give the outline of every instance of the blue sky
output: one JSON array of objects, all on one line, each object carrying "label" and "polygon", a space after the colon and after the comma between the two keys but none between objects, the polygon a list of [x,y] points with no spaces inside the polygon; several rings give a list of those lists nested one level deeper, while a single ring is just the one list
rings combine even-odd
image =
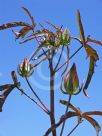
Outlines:
[{"label": "blue sky", "polygon": [[[44,1],[38,0],[31,0],[27,1],[23,0],[0,0],[0,24],[15,21],[29,21],[28,16],[22,11],[21,7],[23,6],[29,9],[31,13],[32,13],[34,17],[36,22],[44,24],[44,20],[50,21],[56,25],[61,26],[62,24],[69,29],[71,35],[75,36],[79,36],[77,21],[76,12],[78,8],[81,13],[82,18],[86,36],[90,34],[94,38],[99,39],[97,40],[102,40],[102,0],[75,0],[77,1],[69,0],[42,0]],[[22,95],[20,93],[18,90],[14,90],[7,99],[7,100],[3,108],[3,111],[0,115],[0,136],[42,136],[48,127],[50,126],[49,117],[44,114],[39,108]],[[25,44],[21,46],[18,42],[15,42],[14,36],[10,29],[9,30],[1,31],[0,34],[0,80],[0,84],[4,84],[12,82],[10,75],[11,70],[16,70],[18,65],[25,57],[29,57],[32,53],[36,46],[36,42],[30,42]],[[78,96],[72,98],[72,103],[84,111],[98,110],[102,111],[102,94],[101,90],[102,86],[102,75],[101,77],[102,69],[102,48],[96,45],[92,44],[98,52],[101,60],[97,62],[97,66],[91,83],[88,89],[89,94],[91,97],[90,99],[86,98],[82,93]],[[47,63],[40,65],[34,74],[34,77],[30,78],[30,80],[34,88],[40,96],[47,106],[49,106],[49,88],[48,68]],[[85,53],[83,49],[77,55],[73,60],[72,58],[71,65],[75,60],[77,64],[77,69],[79,74],[80,80],[86,79],[88,67],[88,60],[86,61]],[[57,122],[61,114],[65,111],[65,107],[59,104],[59,100],[63,99],[67,100],[67,96],[62,95],[59,88],[60,84],[60,71],[56,76],[55,98],[55,102],[56,120]],[[71,136],[94,136],[95,132],[92,126],[88,122],[84,121]],[[66,136],[71,129],[76,123],[76,118],[69,120],[66,124],[64,136]],[[19,78],[22,82],[22,84],[26,90],[30,93],[24,79]],[[72,49],[72,53],[80,44],[73,42]],[[100,124],[102,127],[102,117],[95,117]],[[58,136],[60,131],[60,128],[58,128]],[[102,135],[101,131],[100,136]]]}]

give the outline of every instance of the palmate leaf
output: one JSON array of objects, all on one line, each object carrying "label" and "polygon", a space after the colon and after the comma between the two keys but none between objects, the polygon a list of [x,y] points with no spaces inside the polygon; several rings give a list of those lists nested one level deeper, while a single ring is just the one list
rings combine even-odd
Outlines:
[{"label": "palmate leaf", "polygon": [[24,7],[21,8],[27,13],[30,18],[32,22],[33,28],[34,28],[36,24],[35,23],[34,19],[30,12],[28,11],[29,10]]},{"label": "palmate leaf", "polygon": [[53,125],[45,132],[44,136],[47,136],[58,127],[66,120],[72,117],[78,116],[78,113],[70,111],[66,113],[67,114],[62,115],[60,119],[57,123]]},{"label": "palmate leaf", "polygon": [[86,82],[84,86],[83,93],[84,91],[85,96],[87,96],[88,98],[87,89],[90,83],[94,72],[96,61],[99,60],[99,57],[96,51],[97,50],[95,50],[90,46],[87,44],[85,47],[87,55],[87,57],[90,57],[90,61],[89,70]]},{"label": "palmate leaf", "polygon": [[[89,116],[90,115],[101,115],[102,117],[102,112],[100,111],[91,111],[82,113],[81,111],[70,103],[66,102],[68,101],[60,100],[60,103],[66,106],[69,105],[69,109],[70,108],[76,112],[77,113],[77,117],[78,116],[85,119],[95,128],[97,135],[98,136],[99,134],[100,129],[101,131],[101,128],[99,124],[96,120]],[[81,118],[81,120],[82,120],[82,119]]]},{"label": "palmate leaf", "polygon": [[79,29],[80,34],[80,38],[83,45],[85,44],[85,40],[84,31],[81,19],[80,12],[81,11],[77,10],[77,16]]}]

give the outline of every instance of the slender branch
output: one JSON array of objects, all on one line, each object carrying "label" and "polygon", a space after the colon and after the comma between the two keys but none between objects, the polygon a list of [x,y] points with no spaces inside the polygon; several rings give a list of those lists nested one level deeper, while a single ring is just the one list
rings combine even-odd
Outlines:
[{"label": "slender branch", "polygon": [[75,37],[71,37],[71,39],[73,39],[81,43],[82,45],[82,42],[79,38]]},{"label": "slender branch", "polygon": [[37,66],[42,62],[48,58],[48,56],[46,56],[43,58],[38,62],[31,67],[33,68]]},{"label": "slender branch", "polygon": [[[69,106],[71,100],[71,96],[73,95],[69,95],[68,102],[68,104],[66,108],[65,114],[68,112]],[[60,136],[62,136],[64,130],[65,124],[65,120],[62,125],[61,132],[60,131]]]},{"label": "slender branch", "polygon": [[34,56],[41,50],[41,46],[40,45],[37,49],[32,55],[29,60],[30,62]]},{"label": "slender branch", "polygon": [[23,94],[29,99],[33,102],[46,113],[49,115],[49,112],[47,111],[39,104],[32,98],[26,93],[24,91],[22,88],[16,87],[19,91],[20,90],[21,93]]},{"label": "slender branch", "polygon": [[[47,55],[45,51],[41,45],[42,52],[43,51],[45,55],[46,57]],[[39,47],[40,45],[40,44],[36,36],[36,42],[37,40]]]},{"label": "slender branch", "polygon": [[23,44],[29,41],[35,39],[33,37],[28,39],[21,41],[23,42],[19,42],[19,44]]},{"label": "slender branch", "polygon": [[62,49],[58,60],[56,65],[54,69],[55,72],[60,62],[62,55],[64,48],[64,46],[62,46]]},{"label": "slender branch", "polygon": [[[36,57],[31,60],[36,60],[43,56],[45,53],[44,52],[42,53]],[[48,51],[49,50],[45,51],[47,54]]]},{"label": "slender branch", "polygon": [[57,123],[53,125],[48,129],[44,135],[45,136],[47,136],[58,127],[66,120],[69,118],[77,116],[79,116],[79,114],[75,112],[71,112],[73,111],[69,112],[71,111],[67,112],[66,114],[62,115],[60,119]]},{"label": "slender branch", "polygon": [[78,122],[75,126],[67,136],[69,136],[75,131],[78,126],[79,126],[80,122]]},{"label": "slender branch", "polygon": [[[55,117],[54,113],[55,115],[54,110],[54,75],[53,66],[52,59],[51,57],[49,61],[50,65],[49,63],[50,69],[50,116],[51,126],[54,125],[55,125]],[[56,136],[56,129],[52,131],[52,135],[55,136]]]},{"label": "slender branch", "polygon": [[57,68],[55,72],[57,72],[59,70],[70,60],[83,48],[83,45],[80,47],[68,58],[62,65]]},{"label": "slender branch", "polygon": [[26,78],[25,78],[27,83],[35,97],[38,99],[41,104],[47,111],[49,114],[49,110],[48,109],[39,97],[34,90],[31,85],[28,79]]},{"label": "slender branch", "polygon": [[[68,61],[66,66],[65,69],[61,75],[62,77],[66,71],[67,71],[69,63],[69,61]],[[69,59],[70,50],[68,46],[67,47],[67,58]]]}]

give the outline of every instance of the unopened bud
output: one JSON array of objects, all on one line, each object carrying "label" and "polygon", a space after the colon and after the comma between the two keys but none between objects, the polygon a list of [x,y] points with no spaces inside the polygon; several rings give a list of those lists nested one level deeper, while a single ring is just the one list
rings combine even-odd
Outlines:
[{"label": "unopened bud", "polygon": [[33,73],[34,71],[32,66],[27,58],[25,58],[23,62],[19,65],[17,69],[20,76],[25,77],[30,77]]}]

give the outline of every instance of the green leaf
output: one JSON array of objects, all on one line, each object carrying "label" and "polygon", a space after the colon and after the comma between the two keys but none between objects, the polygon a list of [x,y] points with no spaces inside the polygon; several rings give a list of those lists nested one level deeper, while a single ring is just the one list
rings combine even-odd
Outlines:
[{"label": "green leaf", "polygon": [[94,50],[91,46],[87,45],[85,47],[87,55],[87,57],[91,57],[90,58],[89,70],[87,78],[83,91],[86,97],[87,95],[88,97],[87,90],[87,89],[90,83],[94,72],[96,61],[99,60],[99,57],[96,51],[97,50]]},{"label": "green leaf", "polygon": [[80,12],[81,11],[77,10],[77,16],[79,29],[80,34],[80,38],[84,46],[85,43],[85,40],[84,31],[81,19]]},{"label": "green leaf", "polygon": [[84,117],[82,114],[82,117],[86,119],[89,123],[90,122],[91,125],[95,128],[97,136],[99,136],[99,132],[101,131],[101,128],[98,122],[94,119],[93,118],[86,115]]}]

